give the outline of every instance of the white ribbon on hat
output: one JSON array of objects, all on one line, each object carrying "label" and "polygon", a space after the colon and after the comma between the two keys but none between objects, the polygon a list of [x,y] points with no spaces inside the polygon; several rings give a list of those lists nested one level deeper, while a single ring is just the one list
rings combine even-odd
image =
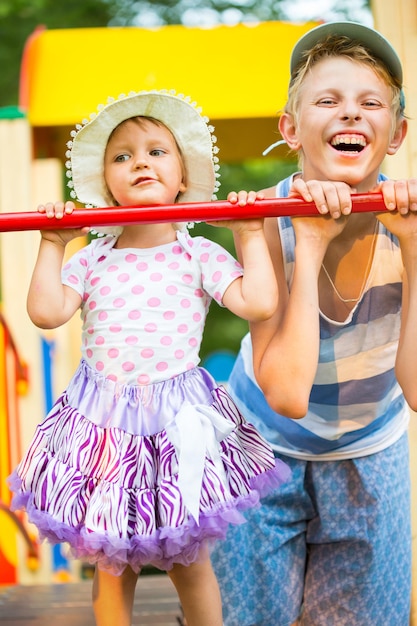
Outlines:
[{"label": "white ribbon on hat", "polygon": [[202,482],[206,455],[212,460],[225,489],[227,489],[226,476],[221,458],[219,443],[227,437],[234,429],[234,425],[228,421],[212,408],[203,404],[194,405],[186,402],[173,419],[165,427],[168,438],[174,447],[178,458],[178,486],[185,506],[198,525]]}]

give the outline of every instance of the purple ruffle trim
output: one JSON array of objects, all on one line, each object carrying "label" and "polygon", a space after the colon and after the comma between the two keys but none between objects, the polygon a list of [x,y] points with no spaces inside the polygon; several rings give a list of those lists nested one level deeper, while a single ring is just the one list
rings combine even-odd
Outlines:
[{"label": "purple ruffle trim", "polygon": [[37,526],[41,539],[45,539],[54,544],[64,542],[69,544],[72,555],[76,558],[85,560],[114,575],[120,575],[128,564],[136,573],[145,565],[152,565],[162,570],[168,571],[177,563],[186,566],[198,560],[202,547],[215,540],[224,539],[229,525],[237,525],[246,522],[241,511],[259,506],[261,497],[279,486],[289,478],[290,472],[288,466],[277,459],[275,467],[251,479],[252,490],[249,494],[218,505],[210,510],[200,513],[199,525],[190,517],[186,523],[178,527],[162,527],[150,536],[134,536],[129,539],[87,532],[82,525],[74,528],[54,519],[51,515],[38,509],[34,504],[34,496],[29,492],[21,493],[22,482],[16,471],[8,479],[9,487],[14,493],[12,504],[13,510],[20,509],[26,510],[30,521]]}]

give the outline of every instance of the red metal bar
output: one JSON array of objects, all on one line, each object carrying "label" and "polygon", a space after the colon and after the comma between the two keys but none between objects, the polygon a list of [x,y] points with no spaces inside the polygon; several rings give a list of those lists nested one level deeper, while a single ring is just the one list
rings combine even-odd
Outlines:
[{"label": "red metal bar", "polygon": [[[115,225],[144,224],[171,222],[189,222],[245,219],[263,217],[294,216],[313,216],[318,214],[314,204],[305,202],[299,199],[279,198],[257,200],[255,204],[242,207],[227,201],[218,201],[202,203],[187,203],[146,207],[141,206],[123,207],[109,207],[93,209],[77,209],[71,214],[65,215],[63,219],[48,218],[43,214],[36,212],[0,213],[0,232],[7,232],[29,230],[47,230]],[[381,193],[373,194],[358,194],[352,196],[352,212],[376,212],[385,210]]]}]

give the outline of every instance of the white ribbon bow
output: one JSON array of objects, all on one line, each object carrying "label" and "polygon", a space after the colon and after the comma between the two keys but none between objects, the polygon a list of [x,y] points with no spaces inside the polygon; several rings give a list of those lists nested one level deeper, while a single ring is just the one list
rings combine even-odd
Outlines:
[{"label": "white ribbon bow", "polygon": [[226,477],[220,453],[219,443],[229,435],[234,429],[234,425],[223,417],[214,409],[205,405],[193,405],[189,403],[185,403],[173,420],[166,425],[166,432],[169,440],[175,448],[178,460],[178,487],[181,493],[184,504],[198,525],[202,482],[206,455],[212,460],[226,490],[227,488]]}]

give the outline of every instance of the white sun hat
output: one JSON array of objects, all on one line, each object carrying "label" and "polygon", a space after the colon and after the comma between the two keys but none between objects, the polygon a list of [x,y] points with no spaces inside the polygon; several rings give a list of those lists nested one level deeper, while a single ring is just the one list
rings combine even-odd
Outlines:
[{"label": "white sun hat", "polygon": [[202,116],[201,110],[191,98],[166,90],[158,91],[131,92],[127,95],[122,94],[118,99],[110,99],[106,105],[99,105],[98,110],[76,127],[71,134],[72,140],[68,142],[67,163],[68,186],[72,189],[70,196],[89,207],[104,207],[113,205],[114,201],[107,187],[104,176],[104,155],[108,140],[113,130],[122,122],[132,117],[141,116],[151,117],[163,123],[173,134],[181,151],[186,172],[186,191],[180,194],[178,202],[202,202],[214,199],[219,187],[218,163],[216,138],[213,134],[214,128],[209,123],[208,118]]}]

